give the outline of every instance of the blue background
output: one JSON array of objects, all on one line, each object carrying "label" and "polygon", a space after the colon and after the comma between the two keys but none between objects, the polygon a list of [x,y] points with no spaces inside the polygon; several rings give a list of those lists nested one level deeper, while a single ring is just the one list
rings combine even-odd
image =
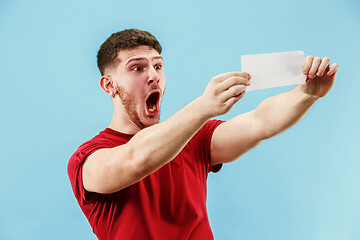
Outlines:
[{"label": "blue background", "polygon": [[[315,0],[289,1],[282,0],[224,1],[170,1],[160,0],[118,1],[112,0],[64,1],[0,1],[0,66],[1,72],[0,161],[0,239],[8,240],[19,239],[96,239],[71,190],[66,171],[68,159],[80,144],[94,136],[109,124],[112,114],[112,105],[109,97],[99,87],[99,74],[96,65],[96,53],[102,42],[113,32],[133,27],[151,31],[163,45],[167,88],[162,107],[162,119],[166,119],[202,93],[210,79],[215,75],[230,71],[240,71],[240,54],[250,54],[302,50],[308,55],[328,57],[340,65],[336,83],[329,95],[317,102],[300,123],[293,128],[263,143],[235,162],[225,165],[218,174],[210,174],[208,181],[208,212],[215,239],[333,240],[337,239],[350,240],[360,239],[360,194],[359,127],[360,117],[358,104],[360,53],[360,3],[356,0],[341,0],[319,1]],[[290,90],[292,86],[250,92],[227,114],[219,118],[225,120],[253,109],[266,98]]]}]

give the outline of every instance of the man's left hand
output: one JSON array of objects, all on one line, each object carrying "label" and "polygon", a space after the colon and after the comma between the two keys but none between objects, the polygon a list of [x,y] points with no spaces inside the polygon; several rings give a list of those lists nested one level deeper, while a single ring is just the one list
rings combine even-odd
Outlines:
[{"label": "man's left hand", "polygon": [[303,68],[303,72],[307,77],[305,84],[300,85],[301,90],[305,93],[312,96],[317,97],[322,97],[326,96],[333,86],[335,81],[335,77],[339,67],[337,63],[333,63],[330,68],[330,58],[326,57],[322,59],[318,57],[315,58],[311,56],[307,56],[304,63]]}]

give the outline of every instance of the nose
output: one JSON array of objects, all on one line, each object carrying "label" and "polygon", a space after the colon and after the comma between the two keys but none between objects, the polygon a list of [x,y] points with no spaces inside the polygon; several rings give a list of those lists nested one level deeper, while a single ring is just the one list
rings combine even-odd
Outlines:
[{"label": "nose", "polygon": [[158,84],[160,80],[160,77],[158,73],[154,67],[151,67],[149,70],[148,80],[147,81],[148,85],[150,85],[156,83]]}]

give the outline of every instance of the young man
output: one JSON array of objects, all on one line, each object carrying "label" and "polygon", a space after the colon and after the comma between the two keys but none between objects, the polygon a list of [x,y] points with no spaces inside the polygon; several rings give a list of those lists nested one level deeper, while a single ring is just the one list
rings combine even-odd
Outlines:
[{"label": "young man", "polygon": [[80,146],[70,159],[68,166],[68,173],[76,199],[98,238],[105,239],[213,239],[206,211],[206,181],[208,172],[218,172],[223,163],[234,161],[265,139],[269,138],[289,128],[299,121],[314,103],[329,92],[334,83],[338,65],[334,63],[331,67],[329,58],[320,59],[308,56],[303,67],[304,74],[308,76],[305,85],[300,85],[288,92],[266,99],[255,110],[238,116],[226,122],[209,119],[227,113],[245,94],[246,86],[250,85],[250,74],[243,72],[232,72],[215,76],[209,83],[203,94],[165,121],[159,123],[160,105],[165,89],[165,80],[160,44],[149,32],[133,29],[129,29],[111,35],[102,45],[98,53],[98,66],[102,75],[100,82],[102,89],[111,96],[114,108],[111,124],[91,140]]}]

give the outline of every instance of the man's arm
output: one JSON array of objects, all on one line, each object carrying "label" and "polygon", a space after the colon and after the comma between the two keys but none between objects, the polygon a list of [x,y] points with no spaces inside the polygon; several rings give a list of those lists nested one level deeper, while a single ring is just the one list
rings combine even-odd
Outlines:
[{"label": "man's arm", "polygon": [[84,186],[87,191],[102,193],[112,193],[118,191],[139,181],[172,160],[183,148],[196,132],[211,118],[228,112],[236,102],[242,98],[245,91],[245,85],[248,85],[248,74],[242,73],[227,73],[215,77],[211,80],[204,93],[204,94],[179,111],[174,115],[165,121],[144,129],[139,132],[126,144],[114,148],[98,150],[88,157],[85,162],[82,169]]},{"label": "man's arm", "polygon": [[329,68],[330,58],[319,59],[308,56],[303,67],[303,73],[308,76],[305,84],[296,87],[290,91],[264,100],[255,110],[238,116],[222,124],[214,131],[211,144],[211,164],[225,163],[233,161],[237,159],[256,146],[263,140],[274,136],[297,124],[316,101],[319,98],[324,96],[329,92],[333,85],[335,80],[335,76],[338,69],[338,65],[334,64]]}]

